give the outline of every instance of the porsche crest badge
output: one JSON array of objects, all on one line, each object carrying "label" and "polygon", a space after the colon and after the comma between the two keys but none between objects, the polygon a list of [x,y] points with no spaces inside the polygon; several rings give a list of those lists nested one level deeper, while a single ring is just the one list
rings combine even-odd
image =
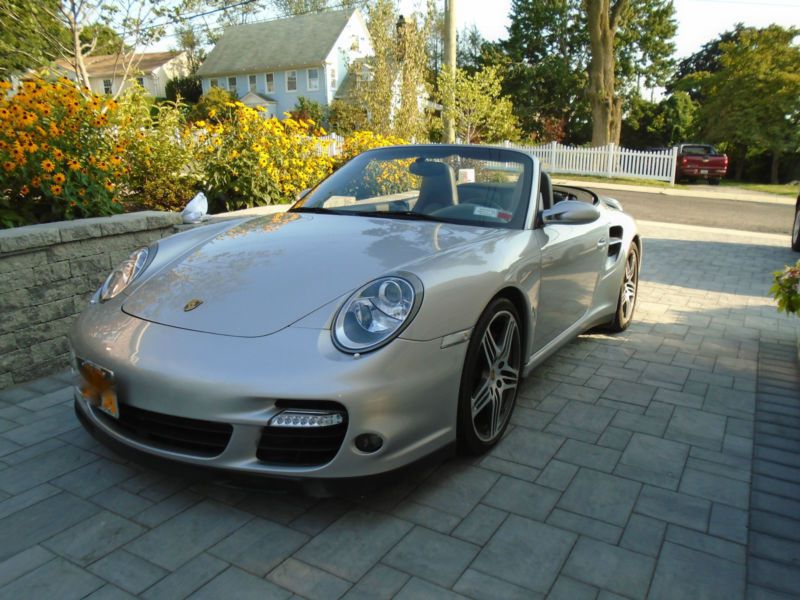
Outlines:
[{"label": "porsche crest badge", "polygon": [[195,309],[203,303],[203,300],[197,299],[192,299],[186,303],[183,309],[186,313]]}]

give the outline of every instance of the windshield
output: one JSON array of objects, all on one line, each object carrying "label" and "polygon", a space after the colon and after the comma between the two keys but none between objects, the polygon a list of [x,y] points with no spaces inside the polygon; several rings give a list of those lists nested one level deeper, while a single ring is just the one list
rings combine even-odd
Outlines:
[{"label": "windshield", "polygon": [[526,155],[510,150],[472,146],[399,146],[368,151],[354,158],[295,204],[292,211],[440,221],[487,227],[522,228],[530,196],[533,161]]},{"label": "windshield", "polygon": [[689,155],[705,156],[712,155],[716,155],[716,151],[712,146],[702,145],[696,145],[688,146],[688,145],[683,147],[683,153]]}]

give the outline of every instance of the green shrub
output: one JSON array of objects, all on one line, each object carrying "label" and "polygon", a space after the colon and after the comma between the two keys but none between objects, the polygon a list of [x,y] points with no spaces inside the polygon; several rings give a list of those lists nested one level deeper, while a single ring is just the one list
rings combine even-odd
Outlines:
[{"label": "green shrub", "polygon": [[176,78],[167,82],[165,90],[167,99],[173,102],[177,101],[179,96],[182,101],[191,104],[196,104],[200,99],[202,95],[202,86],[200,78],[195,76],[187,76],[189,77]]}]

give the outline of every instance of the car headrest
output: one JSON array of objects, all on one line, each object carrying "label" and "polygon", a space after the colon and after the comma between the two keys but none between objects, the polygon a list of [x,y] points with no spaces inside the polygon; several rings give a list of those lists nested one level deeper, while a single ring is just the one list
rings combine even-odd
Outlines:
[{"label": "car headrest", "polygon": [[450,175],[450,167],[446,164],[441,162],[429,161],[422,159],[418,159],[410,165],[409,170],[411,174],[423,177],[432,177]]}]

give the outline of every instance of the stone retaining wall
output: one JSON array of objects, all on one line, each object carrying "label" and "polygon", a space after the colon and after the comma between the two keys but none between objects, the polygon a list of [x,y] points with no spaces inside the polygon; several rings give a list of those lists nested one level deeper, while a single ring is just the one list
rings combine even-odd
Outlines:
[{"label": "stone retaining wall", "polygon": [[116,216],[30,226],[0,231],[0,389],[61,370],[68,365],[67,333],[73,321],[113,267],[127,257],[131,251],[173,233],[181,218],[178,214],[147,211]]}]

